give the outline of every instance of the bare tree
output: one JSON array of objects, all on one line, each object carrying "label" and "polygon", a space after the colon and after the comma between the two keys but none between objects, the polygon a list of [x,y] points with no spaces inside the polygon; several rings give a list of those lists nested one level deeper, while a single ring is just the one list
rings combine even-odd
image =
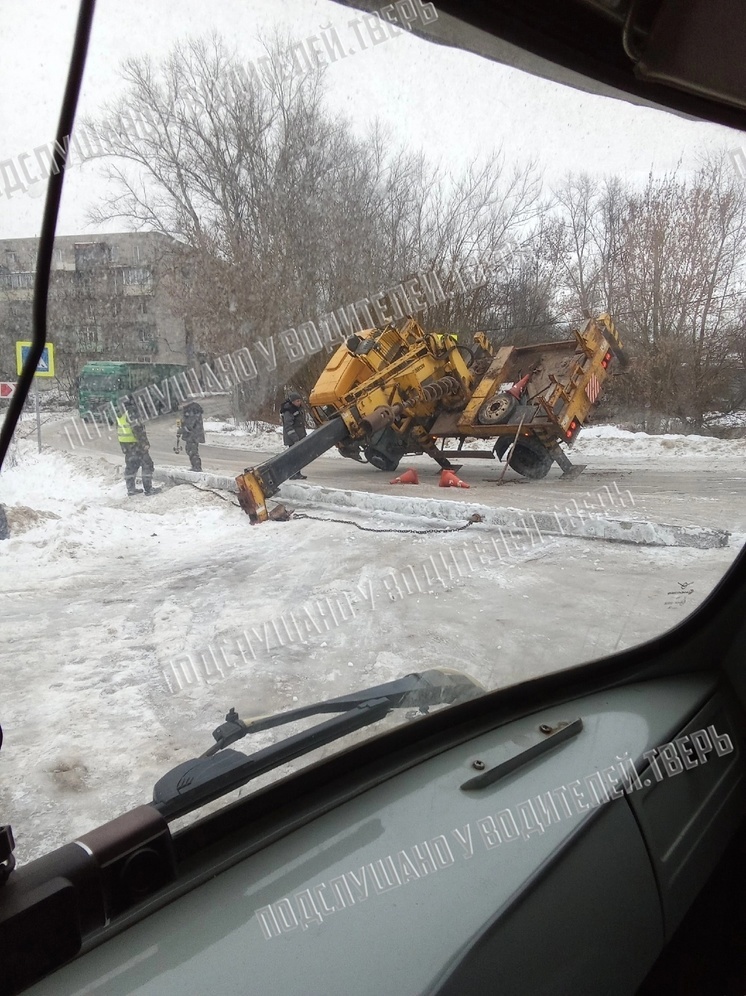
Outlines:
[{"label": "bare tree", "polygon": [[668,176],[655,180],[651,178],[642,194],[630,197],[621,224],[621,273],[620,300],[626,323],[644,362],[638,362],[634,384],[642,401],[653,408],[674,414],[693,428],[702,428],[706,415],[726,393],[725,377],[729,366],[736,360],[744,339],[742,300],[734,285],[742,261],[746,229],[746,199],[742,185],[734,180],[723,158],[715,158],[703,164],[689,180]]},{"label": "bare tree", "polygon": [[[105,168],[114,191],[91,219],[100,223],[117,218],[173,236],[180,244],[170,264],[171,292],[191,330],[195,353],[228,351],[254,343],[269,343],[272,335],[364,298],[426,270],[446,275],[476,259],[502,261],[480,287],[457,289],[425,316],[430,327],[477,328],[489,320],[504,292],[511,264],[504,246],[515,234],[529,230],[540,212],[540,178],[535,163],[507,169],[502,153],[490,154],[458,176],[447,176],[420,152],[397,146],[378,124],[361,138],[342,117],[331,114],[325,104],[323,69],[287,74],[287,39],[275,38],[266,44],[269,60],[261,78],[249,74],[220,38],[179,44],[162,64],[132,59],[124,64],[125,91],[118,102],[104,109],[103,123],[94,126],[108,134]],[[275,388],[292,378],[299,387],[312,385],[326,355],[312,357],[301,372],[276,353]],[[251,388],[253,405],[268,399],[273,384],[268,378]],[[138,130],[131,122],[145,119],[153,126]],[[226,99],[225,80],[230,80],[230,99]]]},{"label": "bare tree", "polygon": [[732,390],[734,367],[742,362],[745,328],[742,298],[734,284],[743,265],[746,230],[746,194],[721,155],[704,160],[690,175],[675,173],[657,177],[651,174],[642,190],[623,186],[617,179],[602,185],[583,177],[571,177],[559,191],[557,203],[562,226],[556,248],[562,261],[562,280],[565,304],[578,301],[583,310],[609,309],[619,321],[634,357],[633,370],[615,392],[632,406],[675,417],[691,428],[701,428],[714,408],[737,402]]}]

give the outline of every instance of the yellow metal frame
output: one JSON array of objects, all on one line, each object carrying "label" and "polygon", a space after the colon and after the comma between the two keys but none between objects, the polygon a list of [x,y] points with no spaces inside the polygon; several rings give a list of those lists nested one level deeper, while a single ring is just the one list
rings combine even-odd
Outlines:
[{"label": "yellow metal frame", "polygon": [[[319,426],[329,421],[330,411],[342,418],[352,440],[362,440],[381,426],[418,443],[427,453],[435,449],[435,438],[463,437],[494,438],[506,435],[534,435],[549,442],[559,437],[571,442],[573,420],[582,425],[592,405],[585,390],[594,375],[602,385],[609,374],[602,361],[611,348],[610,339],[619,350],[623,346],[608,314],[589,319],[573,340],[522,347],[505,346],[495,351],[483,333],[474,335],[474,346],[482,349],[478,370],[492,356],[488,369],[480,374],[470,369],[461,353],[457,336],[446,333],[425,333],[414,319],[409,319],[399,331],[394,325],[357,332],[358,346],[341,344],[322,372],[309,398],[313,417]],[[476,422],[480,408],[524,362],[532,362],[543,356],[543,373],[551,382],[535,397],[548,419],[516,429],[515,424],[483,425]],[[247,471],[237,479],[240,504],[255,523],[284,515],[267,509],[267,490],[259,472]],[[562,363],[552,365],[552,354],[558,354]],[[556,410],[561,400],[565,404],[560,416]],[[439,413],[442,426],[431,421]]]},{"label": "yellow metal frame", "polygon": [[406,421],[391,429],[405,435],[410,419],[432,415],[437,403],[429,399],[422,389],[446,376],[454,377],[460,383],[462,398],[471,388],[473,378],[459,349],[457,338],[452,335],[425,333],[414,319],[410,319],[400,331],[390,325],[382,330],[375,329],[365,330],[357,334],[361,342],[375,341],[375,346],[366,353],[353,353],[344,345],[340,346],[319,378],[309,398],[317,423],[324,421],[317,410],[330,407],[340,413],[352,438],[362,438],[366,433],[363,421],[381,407],[400,406],[407,417]]}]

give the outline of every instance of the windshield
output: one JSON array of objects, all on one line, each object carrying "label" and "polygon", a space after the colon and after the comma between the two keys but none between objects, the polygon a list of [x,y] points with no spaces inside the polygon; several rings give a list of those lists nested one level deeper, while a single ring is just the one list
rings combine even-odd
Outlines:
[{"label": "windshield", "polygon": [[[397,4],[379,18],[332,2],[162,0],[157,6],[102,0],[97,7],[52,261],[48,349],[0,481],[8,529],[0,547],[4,655],[0,802],[24,862],[145,801],[168,770],[203,754],[232,707],[243,723],[425,672],[457,670],[488,692],[613,654],[659,635],[689,615],[716,585],[743,545],[746,438],[746,155],[737,132],[550,82],[417,36],[438,14],[428,3]],[[75,24],[75,7],[5,0],[0,66],[4,92],[25,94],[0,110],[0,382],[14,384],[20,345],[31,338],[31,291],[50,154]],[[117,374],[80,375],[87,362],[138,363],[134,427],[117,422],[118,400],[93,418],[79,406],[81,391],[116,391]],[[352,743],[422,716],[407,704],[260,774],[244,793]],[[314,723],[301,717],[285,728],[267,724],[237,748],[263,750]]]}]

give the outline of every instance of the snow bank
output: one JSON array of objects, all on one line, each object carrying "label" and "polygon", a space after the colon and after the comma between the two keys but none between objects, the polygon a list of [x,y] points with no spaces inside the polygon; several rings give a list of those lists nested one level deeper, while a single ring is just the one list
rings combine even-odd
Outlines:
[{"label": "snow bank", "polygon": [[204,422],[206,442],[211,445],[219,445],[227,448],[248,449],[255,451],[271,453],[281,452],[283,448],[282,435],[282,428],[265,422],[251,423],[251,429],[237,427],[232,423],[209,420]]},{"label": "snow bank", "polygon": [[[384,531],[401,526],[434,533],[460,527],[473,515],[488,526],[508,529],[511,533],[533,537],[532,541],[542,542],[544,536],[595,539],[639,545],[704,549],[723,548],[733,544],[730,532],[722,529],[661,523],[633,517],[621,508],[601,506],[592,514],[576,506],[575,513],[569,505],[556,512],[492,506],[461,500],[457,501],[416,495],[389,495],[285,481],[271,502],[290,502],[294,508],[324,510],[331,521],[335,513],[344,515],[347,520],[364,523],[367,529]],[[178,469],[159,471],[159,477],[172,482],[193,481],[201,486],[235,494],[238,490],[234,478],[205,474],[195,475]]]},{"label": "snow bank", "polygon": [[710,426],[714,426],[728,428],[746,428],[746,412],[741,411],[725,414],[720,414],[715,412],[706,414],[705,418]]},{"label": "snow bank", "polygon": [[[264,422],[251,423],[251,429],[237,428],[231,423],[210,420],[204,422],[206,442],[211,445],[218,445],[227,448],[248,450],[272,454],[281,453],[284,449],[282,427]],[[332,448],[324,457],[338,458],[343,459],[336,448]]]},{"label": "snow bank", "polygon": [[598,425],[583,429],[571,451],[576,458],[638,458],[644,460],[671,460],[679,464],[684,460],[746,459],[746,439],[723,440],[708,436],[677,434],[654,435],[646,433],[624,430],[612,425]]},{"label": "snow bank", "polygon": [[[658,435],[621,429],[614,425],[595,425],[583,429],[571,450],[577,459],[613,459],[644,462],[650,460],[678,463],[684,458],[693,460],[744,459],[746,455],[746,439],[719,439],[709,436],[678,434],[664,434]],[[207,442],[213,445],[279,454],[283,448],[281,427],[261,422],[252,424],[251,430],[236,427],[231,423],[212,420],[204,422]],[[470,438],[465,441],[464,448],[471,451],[491,448],[494,441]],[[338,450],[334,448],[324,456],[340,457]]]},{"label": "snow bank", "polygon": [[115,494],[116,481],[122,483],[121,472],[112,467],[108,470],[97,457],[69,456],[53,451],[35,452],[36,445],[23,440],[18,447],[18,462],[15,466],[3,469],[0,473],[0,503],[9,506],[21,505],[62,514],[81,502]]},{"label": "snow bank", "polygon": [[203,421],[203,425],[206,432],[211,432],[229,436],[261,436],[282,434],[281,427],[273,424],[261,421],[251,422],[249,428],[237,426],[232,422],[228,422],[214,419],[207,419]]}]

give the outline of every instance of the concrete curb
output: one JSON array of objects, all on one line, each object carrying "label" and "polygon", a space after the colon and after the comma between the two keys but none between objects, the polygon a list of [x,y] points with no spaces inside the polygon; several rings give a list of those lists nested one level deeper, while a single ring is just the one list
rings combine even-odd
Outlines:
[{"label": "concrete curb", "polygon": [[[512,508],[496,508],[476,503],[415,496],[384,495],[285,482],[274,500],[296,503],[302,507],[330,511],[369,510],[374,502],[376,510],[407,516],[434,519],[441,523],[463,524],[472,514],[479,514],[486,525],[505,529],[511,532],[587,539],[659,547],[685,547],[697,549],[720,549],[728,546],[731,534],[724,530],[693,526],[681,526],[634,519],[619,519],[601,515],[536,512]],[[236,479],[203,473],[174,470],[156,472],[156,478],[175,484],[184,483],[237,493]]]},{"label": "concrete curb", "polygon": [[173,485],[180,484],[189,484],[237,493],[238,488],[234,477],[224,477],[202,472],[198,472],[176,469],[156,469],[153,476],[155,480]]}]

